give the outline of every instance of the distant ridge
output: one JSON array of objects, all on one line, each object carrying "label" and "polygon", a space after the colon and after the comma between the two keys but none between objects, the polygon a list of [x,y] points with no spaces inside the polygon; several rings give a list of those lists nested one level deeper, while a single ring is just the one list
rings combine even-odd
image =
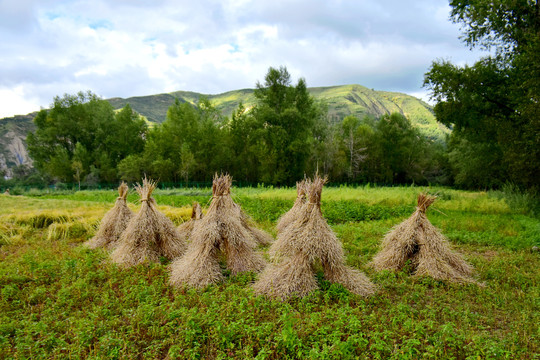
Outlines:
[{"label": "distant ridge", "polygon": [[[318,100],[323,101],[328,105],[328,113],[330,121],[335,123],[342,121],[345,116],[352,115],[362,118],[366,116],[377,118],[384,114],[389,114],[395,112],[405,115],[411,122],[416,127],[427,136],[434,139],[442,139],[449,130],[437,122],[431,106],[418,98],[403,93],[372,90],[360,85],[343,85],[341,86],[319,87],[308,88],[309,92]],[[179,91],[163,94],[125,98],[113,98],[108,100],[115,109],[119,109],[129,103],[134,110],[147,118],[151,122],[160,123],[165,120],[168,108],[178,98],[180,102],[188,102],[195,105],[201,96],[205,96],[226,116],[230,116],[241,101],[246,106],[251,106],[255,104],[254,89],[241,89],[213,95],[186,91]]]}]

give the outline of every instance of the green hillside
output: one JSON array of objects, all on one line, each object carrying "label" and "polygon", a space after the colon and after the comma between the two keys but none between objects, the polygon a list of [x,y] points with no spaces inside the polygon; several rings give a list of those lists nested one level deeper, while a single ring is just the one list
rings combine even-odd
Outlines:
[{"label": "green hillside", "polygon": [[[366,116],[377,117],[394,112],[398,112],[409,118],[413,125],[417,127],[426,135],[435,139],[442,139],[449,129],[436,122],[431,106],[419,99],[402,93],[379,91],[372,90],[360,85],[345,85],[339,86],[309,88],[310,93],[318,100],[325,102],[328,106],[328,114],[330,122],[339,122],[348,115],[354,115],[360,118]],[[254,89],[242,89],[215,95],[202,94],[193,92],[179,91],[166,94],[126,98],[115,98],[107,100],[117,109],[129,103],[134,110],[147,117],[149,121],[160,123],[165,120],[167,110],[177,97],[180,101],[195,104],[201,96],[206,96],[225,116],[229,116],[237,107],[241,101],[247,107],[255,105]]]}]

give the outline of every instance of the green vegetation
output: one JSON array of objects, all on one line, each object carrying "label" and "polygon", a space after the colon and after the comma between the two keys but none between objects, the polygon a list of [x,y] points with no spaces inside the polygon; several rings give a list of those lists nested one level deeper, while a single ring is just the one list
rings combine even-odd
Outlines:
[{"label": "green vegetation", "polygon": [[367,115],[360,119],[350,114],[342,122],[332,123],[327,115],[328,106],[310,95],[303,78],[293,87],[287,68],[269,69],[263,84],[258,83],[254,93],[255,104],[248,109],[241,102],[229,119],[207,98],[199,98],[195,104],[177,99],[169,108],[164,122],[149,129],[144,120],[127,105],[120,111],[115,112],[109,103],[90,93],[56,97],[50,111],[42,110],[35,119],[36,131],[28,135],[29,152],[37,169],[44,178],[41,182],[77,182],[79,187],[123,180],[134,182],[146,175],[164,182],[210,181],[215,172],[225,171],[243,182],[282,185],[291,185],[307,173],[314,173],[319,169],[330,176],[333,182],[398,184],[405,183],[448,183],[443,144],[426,137],[403,115],[397,112],[375,119]]},{"label": "green vegetation", "polygon": [[118,180],[117,165],[119,161],[134,153],[140,153],[143,149],[147,126],[144,120],[140,116],[133,112],[130,106],[126,105],[123,110],[115,113],[110,104],[100,99],[94,94],[82,92],[76,95],[65,95],[61,98],[56,96],[51,111],[41,110],[34,120],[37,128],[35,132],[28,134],[28,149],[36,168],[44,174],[63,182],[70,182],[74,180],[80,184],[83,179],[87,183],[110,182]]},{"label": "green vegetation", "polygon": [[448,146],[449,161],[457,185],[467,187],[498,187],[508,181],[535,192],[540,188],[540,117],[540,7],[538,1],[517,1],[455,0],[450,2],[452,9],[451,16],[453,21],[462,25],[466,44],[470,47],[478,47],[493,50],[491,55],[483,58],[471,66],[458,66],[446,61],[435,61],[425,76],[425,84],[432,92],[432,96],[437,102],[434,110],[439,121],[454,128]]},{"label": "green vegetation", "polygon": [[[425,278],[416,279],[404,273],[376,272],[365,265],[374,257],[384,233],[414,212],[416,195],[423,189],[412,187],[390,188],[341,187],[324,189],[322,209],[347,251],[347,263],[364,271],[380,287],[377,295],[366,299],[354,296],[340,286],[332,285],[320,278],[320,290],[305,298],[283,303],[255,296],[249,286],[257,275],[251,273],[229,278],[225,283],[202,291],[176,290],[169,286],[166,263],[121,270],[109,262],[106,251],[85,249],[80,245],[93,235],[101,218],[112,206],[117,195],[114,191],[85,191],[68,194],[43,193],[36,197],[0,196],[0,358],[94,358],[99,359],[146,358],[196,359],[200,358],[275,359],[292,358],[329,359],[379,358],[383,359],[450,358],[529,359],[538,358],[539,288],[538,253],[532,252],[530,247],[540,245],[539,222],[521,210],[512,208],[495,192],[469,192],[440,188],[429,189],[441,196],[428,213],[429,220],[440,229],[475,268],[475,277],[486,286],[448,284]],[[295,189],[233,188],[234,198],[261,228],[273,232],[276,219],[291,206],[296,195]],[[211,189],[184,189],[180,190],[155,190],[159,208],[178,225],[189,218],[191,201],[198,200],[206,207],[211,195]],[[131,209],[138,209],[136,196],[132,193],[128,199]]]}]

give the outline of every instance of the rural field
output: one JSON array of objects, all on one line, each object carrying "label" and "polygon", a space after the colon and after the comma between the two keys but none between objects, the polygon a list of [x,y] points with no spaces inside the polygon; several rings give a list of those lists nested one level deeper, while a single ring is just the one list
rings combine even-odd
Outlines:
[{"label": "rural field", "polygon": [[[374,296],[363,298],[350,293],[340,285],[330,284],[318,273],[319,290],[304,298],[282,302],[255,295],[250,285],[258,276],[252,273],[226,277],[226,282],[202,290],[176,289],[168,284],[168,261],[122,269],[111,263],[105,249],[91,250],[81,245],[93,236],[103,215],[113,206],[118,194],[115,190],[46,193],[36,190],[21,196],[0,195],[0,358],[13,359],[288,359],[540,359],[540,259],[540,221],[517,204],[506,201],[501,192],[471,192],[440,188],[403,187],[381,188],[365,186],[325,188],[322,195],[322,212],[345,248],[348,264],[363,271],[379,288]],[[475,267],[474,278],[481,284],[457,284],[410,276],[408,272],[375,271],[367,265],[377,252],[383,235],[414,212],[418,193],[426,190],[440,197],[427,212],[428,219],[447,236],[455,249]],[[275,236],[275,221],[291,207],[296,197],[296,189],[232,188],[233,198],[260,227]],[[154,194],[160,210],[177,225],[190,218],[192,201],[199,201],[205,211],[212,196],[211,188],[199,189],[157,189]],[[140,206],[137,194],[129,193],[128,204],[135,212]]]}]

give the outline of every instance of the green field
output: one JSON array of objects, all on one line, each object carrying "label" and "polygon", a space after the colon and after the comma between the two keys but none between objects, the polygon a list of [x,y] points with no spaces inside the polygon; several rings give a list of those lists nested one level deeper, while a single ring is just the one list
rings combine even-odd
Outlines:
[{"label": "green field", "polygon": [[[539,253],[532,248],[540,245],[540,221],[518,208],[510,207],[497,192],[469,192],[438,188],[427,189],[440,197],[427,216],[475,268],[475,278],[484,285],[459,285],[410,276],[406,271],[377,273],[366,266],[378,250],[381,239],[389,229],[409,216],[415,210],[415,198],[424,188],[407,187],[391,188],[324,188],[322,206],[324,215],[344,245],[348,264],[363,270],[378,287],[377,294],[369,298],[361,298],[318,277],[321,290],[305,298],[282,303],[254,295],[250,287],[257,275],[250,273],[228,278],[226,282],[201,291],[172,289],[168,284],[167,261],[123,270],[110,263],[105,250],[89,250],[80,245],[94,234],[101,218],[112,206],[118,194],[114,191],[85,191],[73,193],[43,193],[36,191],[26,196],[0,196],[0,358],[33,359],[247,359],[304,359],[536,359],[540,358],[540,331]],[[233,197],[261,228],[273,234],[276,221],[294,203],[295,189],[252,188],[232,188]],[[191,201],[197,200],[207,209],[211,195],[211,189],[156,190],[155,197],[161,210],[177,224],[189,218]],[[137,195],[127,197],[133,210],[138,209]]]}]

